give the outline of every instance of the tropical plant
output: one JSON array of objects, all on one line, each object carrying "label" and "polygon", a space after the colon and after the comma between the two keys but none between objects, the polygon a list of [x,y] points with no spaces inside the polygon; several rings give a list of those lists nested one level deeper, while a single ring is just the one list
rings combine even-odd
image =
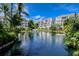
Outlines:
[{"label": "tropical plant", "polygon": [[[0,44],[1,42],[5,43],[17,38],[17,36],[18,32],[15,30],[19,30],[20,32],[20,29],[23,30],[25,29],[23,28],[18,29],[17,26],[20,25],[20,24],[23,19],[22,16],[23,18],[22,14],[26,14],[24,15],[28,16],[28,14],[25,10],[24,12],[24,4],[20,3],[16,4],[17,6],[15,9],[13,8],[15,4],[11,3],[12,4],[8,3],[1,3],[0,6],[0,13],[3,13],[4,19],[4,21],[8,21],[5,23],[0,23]],[[7,22],[8,22],[8,23],[7,24]]]},{"label": "tropical plant", "polygon": [[[64,24],[64,28],[66,36],[65,39],[64,43],[65,41],[65,46],[70,47],[76,49],[78,49],[79,47],[79,19],[78,18],[70,18],[66,20]],[[76,17],[76,15],[74,16]]]},{"label": "tropical plant", "polygon": [[31,30],[35,28],[34,25],[34,24],[33,20],[29,20],[28,25],[29,29],[31,29]]}]

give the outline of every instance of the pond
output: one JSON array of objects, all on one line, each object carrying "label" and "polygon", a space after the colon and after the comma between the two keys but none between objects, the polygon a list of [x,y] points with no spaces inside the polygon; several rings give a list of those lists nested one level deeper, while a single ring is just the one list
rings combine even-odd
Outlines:
[{"label": "pond", "polygon": [[64,41],[63,43],[64,39],[64,36],[66,35],[62,34],[52,33],[46,32],[42,32],[34,31],[32,32],[27,32],[23,34],[19,34],[18,39],[19,37],[20,42],[15,43],[13,47],[7,51],[4,55],[15,56],[65,56],[70,55],[66,49],[64,47]]}]

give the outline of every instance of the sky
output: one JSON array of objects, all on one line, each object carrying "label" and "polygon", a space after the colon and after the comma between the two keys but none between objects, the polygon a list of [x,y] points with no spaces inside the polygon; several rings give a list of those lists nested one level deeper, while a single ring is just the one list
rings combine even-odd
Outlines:
[{"label": "sky", "polygon": [[79,4],[76,3],[76,4],[71,3],[73,4],[69,3],[71,4],[65,3],[67,4],[63,3],[25,3],[24,5],[26,6],[26,10],[29,14],[31,18],[32,17],[36,19],[42,18],[40,19],[47,18],[51,18],[49,17],[54,18],[58,16],[67,14],[76,13],[74,12],[79,13]]},{"label": "sky", "polygon": [[[24,9],[30,16],[28,17],[34,20],[41,20],[49,18],[54,18],[54,19],[58,16],[67,14],[76,13],[74,12],[79,13],[79,4],[77,3],[68,3],[70,4],[66,3],[24,3],[25,8]],[[15,4],[14,10],[16,6],[17,9],[17,5]],[[0,13],[0,15],[3,15],[3,13]],[[28,18],[26,15],[25,18]]]}]

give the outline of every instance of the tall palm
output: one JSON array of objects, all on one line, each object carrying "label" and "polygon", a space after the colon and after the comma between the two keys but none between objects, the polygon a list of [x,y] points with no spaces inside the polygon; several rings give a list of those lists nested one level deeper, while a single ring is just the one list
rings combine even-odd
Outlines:
[{"label": "tall palm", "polygon": [[21,13],[25,14],[26,15],[30,15],[28,13],[24,11],[24,4],[23,3],[19,3],[18,6],[18,12],[21,17]]},{"label": "tall palm", "polygon": [[21,14],[23,10],[24,6],[22,3],[19,3],[18,6],[18,13],[21,18]]},{"label": "tall palm", "polygon": [[14,10],[17,12],[14,12],[13,5],[13,3],[9,4],[7,3],[3,3],[1,4],[0,5],[0,12],[3,12],[4,14],[4,18],[5,20],[9,20],[9,21],[11,24],[16,26],[16,25],[22,21],[22,14],[21,16],[22,13],[28,16],[28,13],[24,11],[24,4],[22,3],[15,4],[17,5],[17,9]]},{"label": "tall palm", "polygon": [[15,25],[20,25],[20,22],[23,20],[22,15],[23,14],[27,15],[26,16],[30,15],[25,11],[24,10],[24,4],[23,3],[19,3],[15,5],[17,5],[17,12],[14,14],[13,19],[14,20],[16,21],[13,21]]}]

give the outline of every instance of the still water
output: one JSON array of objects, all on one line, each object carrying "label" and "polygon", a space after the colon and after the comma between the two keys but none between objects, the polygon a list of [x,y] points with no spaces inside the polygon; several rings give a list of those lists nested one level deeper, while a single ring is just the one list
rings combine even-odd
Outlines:
[{"label": "still water", "polygon": [[20,33],[18,37],[21,42],[19,42],[15,43],[13,47],[6,53],[4,54],[6,55],[8,55],[17,56],[15,55],[22,56],[20,55],[25,56],[62,56],[69,55],[67,51],[65,50],[64,45],[64,41],[63,43],[64,37],[64,35],[62,34],[57,34],[46,32],[31,32],[29,33],[21,34]]}]

